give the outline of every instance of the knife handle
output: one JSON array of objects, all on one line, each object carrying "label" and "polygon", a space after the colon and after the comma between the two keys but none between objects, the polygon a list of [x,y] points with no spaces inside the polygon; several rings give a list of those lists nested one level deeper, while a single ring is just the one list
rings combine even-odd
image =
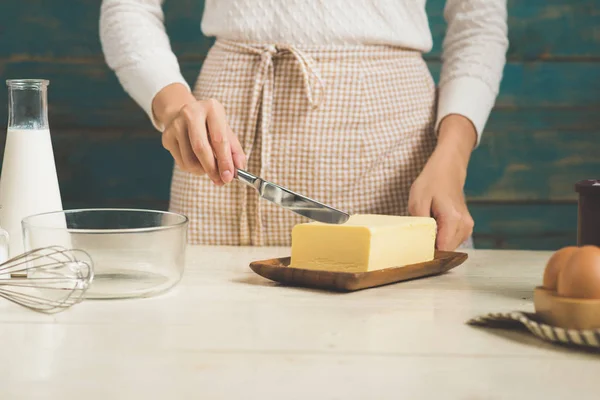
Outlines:
[{"label": "knife handle", "polygon": [[240,169],[236,169],[236,178],[240,181],[258,190],[260,185],[260,179],[246,171]]}]

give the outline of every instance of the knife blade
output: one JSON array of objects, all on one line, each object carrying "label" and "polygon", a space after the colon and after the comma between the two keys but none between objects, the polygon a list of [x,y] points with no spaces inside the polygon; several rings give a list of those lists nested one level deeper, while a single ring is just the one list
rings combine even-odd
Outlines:
[{"label": "knife blade", "polygon": [[334,224],[343,224],[348,220],[350,215],[347,213],[294,192],[271,182],[262,179],[246,171],[240,169],[236,169],[236,178],[240,181],[254,188],[258,193],[260,197],[297,214],[319,222]]}]

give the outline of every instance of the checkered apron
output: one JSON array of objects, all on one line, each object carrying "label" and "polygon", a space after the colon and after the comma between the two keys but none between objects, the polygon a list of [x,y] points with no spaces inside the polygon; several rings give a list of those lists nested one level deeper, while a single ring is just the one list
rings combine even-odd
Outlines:
[{"label": "checkered apron", "polygon": [[[216,99],[223,104],[232,130],[237,134],[248,157],[248,172],[330,205],[354,213],[406,215],[409,190],[434,148],[435,85],[420,52],[384,46],[343,46],[307,47],[273,44],[253,44],[218,40],[209,52],[193,91],[197,99]],[[292,226],[307,219],[258,198],[255,190],[236,181],[218,188],[206,177],[183,172],[175,166],[172,183],[170,210],[189,216],[189,240],[191,244],[228,245],[290,246]]]}]

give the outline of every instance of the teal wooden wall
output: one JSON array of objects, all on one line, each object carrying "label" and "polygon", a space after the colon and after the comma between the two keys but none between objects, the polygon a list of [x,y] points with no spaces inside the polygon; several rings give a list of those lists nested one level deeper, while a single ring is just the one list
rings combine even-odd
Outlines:
[{"label": "teal wooden wall", "polygon": [[[467,191],[470,207],[476,221],[475,239],[477,247],[490,248],[553,249],[576,241],[576,197],[572,185],[579,179],[600,177],[600,0],[509,0],[510,48],[500,95],[487,127],[481,147],[474,153],[468,176]],[[125,95],[112,72],[105,66],[98,38],[99,0],[2,0],[0,7],[0,78],[50,78],[50,120],[62,193],[67,207],[94,206],[123,206],[167,208],[172,161],[142,111]],[[193,82],[212,41],[201,36],[199,28],[203,0],[166,0],[167,27],[187,80]],[[439,73],[441,40],[444,32],[443,0],[429,0],[427,6],[436,47],[426,57],[436,80]],[[4,88],[0,93],[0,121],[6,122],[6,92]]]}]

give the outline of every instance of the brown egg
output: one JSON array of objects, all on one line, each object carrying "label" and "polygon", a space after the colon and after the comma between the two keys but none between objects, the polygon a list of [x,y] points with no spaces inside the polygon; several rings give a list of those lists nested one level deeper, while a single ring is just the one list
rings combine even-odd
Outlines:
[{"label": "brown egg", "polygon": [[583,299],[600,299],[600,248],[595,246],[583,246],[576,251],[569,260],[569,264],[559,270],[557,289],[560,296]]},{"label": "brown egg", "polygon": [[579,248],[575,246],[569,246],[558,250],[551,256],[546,265],[543,277],[543,288],[550,290],[557,290],[557,281],[560,270],[568,263],[575,251],[579,250]]}]

